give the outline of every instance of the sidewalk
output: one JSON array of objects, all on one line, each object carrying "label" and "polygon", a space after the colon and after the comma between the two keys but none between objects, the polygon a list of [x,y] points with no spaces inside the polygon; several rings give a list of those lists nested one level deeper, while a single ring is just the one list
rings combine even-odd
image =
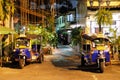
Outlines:
[{"label": "sidewalk", "polygon": [[120,61],[118,60],[111,60],[111,64],[113,64],[111,65],[120,64]]}]

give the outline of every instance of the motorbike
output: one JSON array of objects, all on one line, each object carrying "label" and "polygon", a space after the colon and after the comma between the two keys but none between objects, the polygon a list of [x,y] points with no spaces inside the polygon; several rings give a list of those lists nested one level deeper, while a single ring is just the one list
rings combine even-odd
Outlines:
[{"label": "motorbike", "polygon": [[23,36],[20,35],[17,39],[16,37],[15,44],[15,49],[13,50],[13,54],[11,59],[12,61],[12,63],[18,63],[20,68],[22,69],[25,65],[31,62],[37,62],[42,63],[44,60],[44,56],[41,52],[40,50],[41,48],[40,49],[41,46],[37,44],[31,44],[31,39],[27,38],[25,35]]}]

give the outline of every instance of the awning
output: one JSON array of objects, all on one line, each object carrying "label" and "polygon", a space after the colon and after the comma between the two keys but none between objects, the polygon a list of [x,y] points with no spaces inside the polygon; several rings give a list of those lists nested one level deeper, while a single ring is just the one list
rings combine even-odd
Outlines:
[{"label": "awning", "polygon": [[30,34],[25,35],[31,39],[34,39],[39,38],[40,40],[41,36],[40,35]]},{"label": "awning", "polygon": [[11,29],[6,27],[0,26],[0,34],[18,34],[13,30]]},{"label": "awning", "polygon": [[97,36],[94,34],[91,35],[87,34],[83,34],[82,36],[84,39],[91,40],[95,39]]}]

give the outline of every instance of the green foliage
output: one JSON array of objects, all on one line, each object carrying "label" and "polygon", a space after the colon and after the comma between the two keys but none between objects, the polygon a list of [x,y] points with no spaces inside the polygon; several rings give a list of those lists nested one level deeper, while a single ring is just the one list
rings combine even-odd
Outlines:
[{"label": "green foliage", "polygon": [[54,22],[54,18],[53,20],[52,16],[50,16],[46,18],[47,20],[47,27],[46,27],[49,32],[53,32],[55,29]]},{"label": "green foliage", "polygon": [[13,15],[11,14],[13,14],[15,9],[14,4],[12,1],[13,0],[0,0],[0,19],[3,21],[8,18],[9,14]]},{"label": "green foliage", "polygon": [[41,44],[40,40],[36,39],[32,39],[31,41],[32,45],[35,44]]},{"label": "green foliage", "polygon": [[112,23],[112,13],[110,11],[103,8],[100,8],[95,15],[95,17],[99,26],[100,31],[101,29],[101,25],[111,25]]},{"label": "green foliage", "polygon": [[55,37],[54,38],[54,33],[53,32],[49,32],[47,29],[40,26],[29,25],[28,28],[27,34],[33,34],[41,36],[42,40],[42,42],[41,42],[43,46],[44,46],[52,41]]},{"label": "green foliage", "polygon": [[58,36],[56,32],[53,32],[51,36],[51,38],[49,38],[49,41],[50,45],[54,46],[52,47],[56,47],[56,46],[58,42]]},{"label": "green foliage", "polygon": [[120,36],[117,37],[117,33],[116,35],[118,28],[115,29],[111,28],[110,27],[110,32],[114,35],[109,39],[111,39],[112,43],[111,41],[112,45],[117,46],[115,45],[120,45]]},{"label": "green foliage", "polygon": [[77,43],[81,43],[82,41],[82,35],[81,37],[82,33],[82,30],[84,30],[80,27],[76,27],[78,28],[74,28],[71,33],[72,43],[73,45],[77,45]]},{"label": "green foliage", "polygon": [[118,49],[119,44],[120,46],[120,38],[118,36],[118,39],[116,33],[118,29],[116,28],[117,29],[110,28],[110,32],[113,34],[111,38],[110,36],[111,42],[112,47],[113,45],[113,51],[117,51]]},{"label": "green foliage", "polygon": [[118,36],[117,40],[116,40],[119,47],[118,48],[120,51],[120,36]]},{"label": "green foliage", "polygon": [[98,24],[107,25],[111,25],[112,23],[112,13],[110,11],[103,8],[99,9],[97,13],[95,15],[96,19]]},{"label": "green foliage", "polygon": [[120,47],[120,36],[118,36],[118,38],[116,40],[117,45],[119,45]]},{"label": "green foliage", "polygon": [[67,35],[69,33],[67,32],[62,32],[63,35]]}]

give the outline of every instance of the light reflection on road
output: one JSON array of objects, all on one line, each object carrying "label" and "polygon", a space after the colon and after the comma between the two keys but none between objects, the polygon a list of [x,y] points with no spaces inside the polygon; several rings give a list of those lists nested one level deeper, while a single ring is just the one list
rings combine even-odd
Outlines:
[{"label": "light reflection on road", "polygon": [[[66,45],[67,46],[63,45],[65,46],[59,46],[59,48],[55,51],[53,55],[56,57],[52,60],[52,61],[55,66],[63,66],[61,67],[66,66],[73,66],[71,65],[77,66],[74,64],[76,64],[75,60],[76,56],[78,58],[80,58],[74,54],[73,51],[73,50],[70,46]],[[80,63],[80,60],[78,59],[76,60],[79,60]]]}]

